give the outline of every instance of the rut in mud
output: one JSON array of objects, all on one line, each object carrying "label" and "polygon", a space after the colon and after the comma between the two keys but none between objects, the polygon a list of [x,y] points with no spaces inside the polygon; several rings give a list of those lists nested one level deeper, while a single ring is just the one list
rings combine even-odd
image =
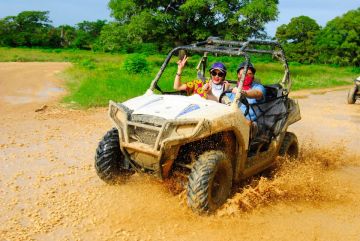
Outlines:
[{"label": "rut in mud", "polygon": [[103,134],[112,127],[107,117],[106,108],[93,109],[86,111],[65,109],[57,101],[62,84],[53,74],[69,65],[59,63],[2,63],[0,67],[0,118],[2,125],[0,139],[0,240],[78,240],[238,240],[242,239],[251,240],[360,240],[359,200],[360,196],[359,155],[357,148],[360,119],[360,104],[346,106],[346,90],[336,91],[299,100],[301,107],[303,120],[292,127],[292,131],[298,135],[301,146],[301,155],[299,161],[281,160],[277,170],[248,180],[234,189],[231,197],[221,210],[210,216],[198,216],[187,208],[184,193],[174,193],[172,185],[148,176],[137,174],[133,176],[124,184],[112,186],[104,183],[97,177],[93,166],[95,150]]}]

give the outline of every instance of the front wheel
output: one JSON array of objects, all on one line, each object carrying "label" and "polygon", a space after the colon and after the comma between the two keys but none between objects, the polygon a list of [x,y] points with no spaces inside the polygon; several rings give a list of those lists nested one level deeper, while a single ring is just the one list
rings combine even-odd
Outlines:
[{"label": "front wheel", "polygon": [[348,93],[348,97],[347,100],[348,104],[354,104],[356,100],[355,98],[355,94],[357,91],[357,86],[356,86],[352,88],[351,88]]},{"label": "front wheel", "polygon": [[223,204],[227,199],[230,193],[232,185],[232,178],[233,174],[231,162],[222,151],[208,151],[199,156],[190,173],[187,191],[187,199],[189,207],[191,207],[193,211],[200,213],[211,212],[215,210]]},{"label": "front wheel", "polygon": [[96,150],[95,159],[95,167],[97,174],[101,179],[107,183],[112,184],[116,183],[119,177],[126,177],[133,173],[130,167],[126,167],[125,163],[125,159],[120,149],[118,130],[115,128],[113,128],[107,132],[101,141],[100,141]]},{"label": "front wheel", "polygon": [[299,151],[298,142],[297,138],[295,134],[291,132],[286,132],[281,146],[279,151],[279,155],[282,156],[287,156],[291,158],[295,159],[298,157]]}]

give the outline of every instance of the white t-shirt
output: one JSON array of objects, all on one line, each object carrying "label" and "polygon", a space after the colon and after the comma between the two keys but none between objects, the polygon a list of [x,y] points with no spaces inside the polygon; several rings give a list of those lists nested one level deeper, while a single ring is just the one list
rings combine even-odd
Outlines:
[{"label": "white t-shirt", "polygon": [[220,84],[216,84],[212,82],[211,83],[212,87],[211,91],[212,89],[212,94],[218,98],[219,98],[221,94],[222,94],[225,89],[225,82],[224,82]]}]

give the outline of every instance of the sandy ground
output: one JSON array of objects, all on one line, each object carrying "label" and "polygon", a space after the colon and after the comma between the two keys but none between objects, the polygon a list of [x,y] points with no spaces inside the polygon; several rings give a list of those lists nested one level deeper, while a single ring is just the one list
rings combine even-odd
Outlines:
[{"label": "sandy ground", "polygon": [[94,155],[98,142],[111,126],[106,107],[84,111],[65,109],[58,101],[64,92],[60,81],[55,75],[70,65],[65,63],[0,63],[0,120],[1,125],[0,144],[0,240],[242,240],[360,240],[360,189],[359,162],[360,104],[346,105],[347,88],[315,95],[300,93],[307,98],[299,98],[303,120],[291,126],[291,130],[297,134],[302,147],[300,160],[296,163],[286,163],[270,177],[258,177],[235,189],[228,203],[213,216],[197,216],[187,208],[183,194],[174,194],[167,185],[151,177],[136,174],[124,185],[108,186],[97,177],[93,167]]}]

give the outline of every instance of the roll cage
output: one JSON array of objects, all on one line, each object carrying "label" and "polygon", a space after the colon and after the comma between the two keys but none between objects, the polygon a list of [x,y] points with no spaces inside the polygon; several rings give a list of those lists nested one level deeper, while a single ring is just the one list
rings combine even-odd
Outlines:
[{"label": "roll cage", "polygon": [[179,51],[191,52],[204,54],[204,56],[201,60],[198,66],[198,77],[204,76],[206,65],[206,58],[208,53],[232,56],[241,56],[245,58],[246,64],[244,68],[245,70],[240,78],[238,91],[232,104],[233,106],[237,107],[241,97],[241,91],[245,75],[247,71],[251,53],[264,54],[270,54],[281,62],[282,62],[284,69],[284,74],[282,79],[279,83],[282,87],[284,96],[290,92],[291,87],[291,83],[288,64],[284,51],[280,44],[276,41],[256,40],[249,40],[244,42],[238,41],[232,41],[222,40],[218,38],[211,37],[204,41],[199,42],[189,45],[179,46],[171,50],[168,54],[156,76],[151,83],[149,90],[154,91],[155,89],[163,93],[157,83],[173,55],[177,55]]}]

